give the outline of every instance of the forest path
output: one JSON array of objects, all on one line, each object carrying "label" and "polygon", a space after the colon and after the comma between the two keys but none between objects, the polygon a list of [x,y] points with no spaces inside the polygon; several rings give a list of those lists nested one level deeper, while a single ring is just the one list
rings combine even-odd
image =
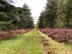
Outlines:
[{"label": "forest path", "polygon": [[35,29],[30,32],[26,34],[25,35],[26,41],[25,39],[25,44],[23,48],[19,54],[42,54],[42,50],[40,40],[38,38],[38,31]]},{"label": "forest path", "polygon": [[[36,29],[35,29],[30,32],[26,34],[25,35],[26,39],[27,37],[26,42],[23,49],[21,50],[23,51],[19,54],[72,54],[72,50],[64,45],[64,44],[59,43],[53,40],[46,35]],[[23,52],[24,50],[24,53],[21,53]]]}]

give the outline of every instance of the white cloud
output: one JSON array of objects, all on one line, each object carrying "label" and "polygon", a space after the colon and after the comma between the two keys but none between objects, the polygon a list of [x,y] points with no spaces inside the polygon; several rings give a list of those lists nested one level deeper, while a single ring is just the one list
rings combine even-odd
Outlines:
[{"label": "white cloud", "polygon": [[13,4],[17,7],[22,7],[25,2],[29,7],[31,9],[32,15],[34,19],[34,23],[36,23],[38,20],[39,16],[41,12],[44,8],[45,6],[46,0],[15,0],[15,4]]}]

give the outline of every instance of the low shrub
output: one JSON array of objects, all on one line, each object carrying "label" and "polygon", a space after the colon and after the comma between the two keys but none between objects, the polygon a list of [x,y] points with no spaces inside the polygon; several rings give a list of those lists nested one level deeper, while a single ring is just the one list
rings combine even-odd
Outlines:
[{"label": "low shrub", "polygon": [[4,31],[0,30],[0,40],[7,40],[13,38],[15,38],[17,34],[27,33],[28,32],[32,30],[30,29],[18,29],[14,30]]},{"label": "low shrub", "polygon": [[39,30],[46,34],[54,40],[60,42],[69,43],[67,44],[72,44],[72,29],[52,29],[46,28],[48,29],[41,29]]}]

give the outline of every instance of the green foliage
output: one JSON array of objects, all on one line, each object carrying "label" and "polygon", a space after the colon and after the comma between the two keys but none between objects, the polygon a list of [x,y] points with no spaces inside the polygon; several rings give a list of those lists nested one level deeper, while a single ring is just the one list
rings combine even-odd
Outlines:
[{"label": "green foliage", "polygon": [[18,16],[16,16],[20,18],[17,18],[18,23],[17,24],[19,28],[33,28],[34,27],[33,20],[31,16],[30,10],[26,4],[24,4],[23,8],[18,8]]},{"label": "green foliage", "polygon": [[[57,11],[57,7],[56,0],[47,0],[47,3],[45,9],[44,14],[42,14],[41,18],[42,18],[44,19],[40,19],[42,20],[42,23],[44,27],[48,27],[53,28],[55,23],[56,15]],[[40,23],[39,25],[41,26]],[[40,21],[40,20],[39,20],[39,21]]]},{"label": "green foliage", "polygon": [[0,30],[6,30],[15,29],[17,27],[15,25],[10,22],[12,21],[6,22],[0,21]]},{"label": "green foliage", "polygon": [[[72,28],[70,22],[72,22],[71,20],[72,16],[71,12],[72,14],[72,9],[71,4],[72,6],[72,1],[70,0],[60,0],[58,7],[57,14],[57,19],[56,23],[57,21],[56,25],[58,25],[56,27],[68,28]],[[60,22],[60,26],[59,24]]]},{"label": "green foliage", "polygon": [[38,25],[40,26],[37,27],[41,28],[44,28],[43,20],[44,16],[44,11],[42,11],[38,21]]},{"label": "green foliage", "polygon": [[45,27],[54,27],[54,22],[56,21],[54,21],[56,17],[57,9],[57,7],[56,0],[47,0],[47,2],[45,10],[45,16],[44,23],[46,24]]},{"label": "green foliage", "polygon": [[[42,20],[39,20],[39,21],[42,21],[44,27],[50,27],[50,28],[72,28],[72,0],[47,0],[47,4],[46,4],[45,11],[44,11],[44,15],[42,16],[43,18]],[[39,24],[41,26],[41,24]],[[43,21],[42,20],[43,20]]]},{"label": "green foliage", "polygon": [[6,13],[2,12],[0,12],[0,21],[1,21],[5,20],[5,22],[8,17]]},{"label": "green foliage", "polygon": [[66,18],[66,14],[65,7],[66,1],[64,0],[65,1],[60,0],[58,6],[57,15],[55,27],[60,28],[66,28],[67,23]]},{"label": "green foliage", "polygon": [[[34,27],[33,18],[31,16],[30,10],[26,4],[24,4],[24,6],[22,8],[18,7],[16,7],[10,4],[12,3],[9,3],[13,1],[10,1],[10,2],[6,0],[7,1],[1,0],[0,3],[1,4],[0,7],[0,21],[4,21],[3,22],[1,25],[0,29],[5,30],[6,28],[6,30],[10,28],[24,28],[22,29],[27,28],[33,28]],[[8,23],[6,22],[11,21],[11,23],[7,24],[3,24],[4,22]]]}]

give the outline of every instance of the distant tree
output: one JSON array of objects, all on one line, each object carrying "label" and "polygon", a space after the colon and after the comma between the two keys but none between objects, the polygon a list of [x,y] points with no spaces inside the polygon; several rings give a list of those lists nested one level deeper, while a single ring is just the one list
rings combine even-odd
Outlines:
[{"label": "distant tree", "polygon": [[72,28],[72,0],[47,0],[47,3],[45,8],[44,15],[40,16],[39,21],[39,26],[43,27],[41,26],[43,25],[46,29],[46,27],[53,28]]},{"label": "distant tree", "polygon": [[18,14],[20,21],[18,23],[18,27],[21,28],[21,27],[24,28],[33,28],[34,26],[33,22],[33,18],[31,16],[30,10],[26,4],[24,4],[23,8],[18,8]]},{"label": "distant tree", "polygon": [[[31,16],[30,10],[26,4],[24,4],[24,6],[22,8],[13,6],[10,2],[9,4],[10,1],[8,0],[0,0],[0,29],[6,30],[9,29],[24,28],[33,28],[34,27],[33,18]],[[11,1],[11,2],[12,2],[13,1]],[[8,23],[9,22],[11,23]],[[3,26],[4,26],[4,27],[3,28]]]},{"label": "distant tree", "polygon": [[42,11],[39,18],[38,23],[39,27],[38,25],[39,28],[44,28],[43,20],[44,18],[44,11]]},{"label": "distant tree", "polygon": [[65,6],[66,13],[67,25],[68,28],[72,28],[72,0],[67,0]]},{"label": "distant tree", "polygon": [[65,15],[66,17],[65,10],[65,5],[64,4],[65,0],[59,0],[58,8],[57,13],[57,15],[55,27],[58,28],[65,28],[66,26],[66,20]]},{"label": "distant tree", "polygon": [[57,13],[56,26],[58,28],[71,28],[72,26],[71,27],[72,23],[72,13],[71,15],[72,11],[72,0],[59,0]]},{"label": "distant tree", "polygon": [[45,9],[44,18],[43,22],[45,27],[48,27],[53,28],[54,26],[56,16],[57,10],[57,5],[56,0],[47,0],[47,3]]}]

